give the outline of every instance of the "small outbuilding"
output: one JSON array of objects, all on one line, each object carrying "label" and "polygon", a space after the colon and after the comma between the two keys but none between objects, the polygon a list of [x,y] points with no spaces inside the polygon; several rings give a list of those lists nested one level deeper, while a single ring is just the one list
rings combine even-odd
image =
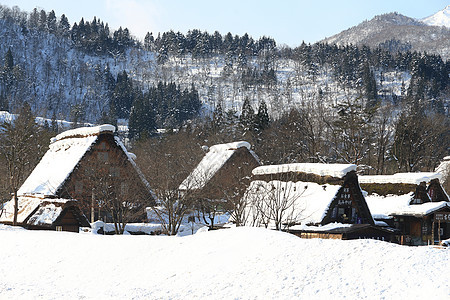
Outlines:
[{"label": "small outbuilding", "polygon": [[[57,199],[34,197],[26,196],[18,197],[18,212],[17,221],[18,225],[28,229],[47,230],[78,232],[80,227],[90,227],[88,220],[79,208],[76,201],[71,199]],[[6,203],[0,215],[0,223],[9,225],[13,225],[14,209],[14,200],[11,200]]]}]

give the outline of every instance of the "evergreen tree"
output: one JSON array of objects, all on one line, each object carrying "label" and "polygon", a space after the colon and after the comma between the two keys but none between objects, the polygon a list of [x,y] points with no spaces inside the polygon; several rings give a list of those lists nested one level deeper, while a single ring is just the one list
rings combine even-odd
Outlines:
[{"label": "evergreen tree", "polygon": [[65,37],[69,36],[70,32],[70,24],[68,18],[64,15],[66,14],[62,14],[59,21],[57,29],[58,34]]},{"label": "evergreen tree", "polygon": [[265,101],[261,101],[261,102],[259,106],[258,111],[256,115],[255,125],[256,129],[260,132],[268,128],[269,126],[270,121],[268,113],[267,105],[266,105]]},{"label": "evergreen tree", "polygon": [[129,137],[136,140],[143,139],[147,138],[155,134],[157,127],[156,123],[153,109],[149,101],[140,94],[135,100],[133,106],[131,110],[129,121]]},{"label": "evergreen tree", "polygon": [[127,73],[124,71],[118,74],[114,90],[112,97],[112,107],[113,114],[118,118],[126,119],[129,117],[134,98],[133,90],[133,86],[131,78],[129,78]]},{"label": "evergreen tree", "polygon": [[245,131],[253,131],[255,127],[255,117],[254,110],[251,105],[248,97],[247,96],[244,100],[240,118],[240,123],[244,130]]},{"label": "evergreen tree", "polygon": [[53,10],[48,14],[47,21],[47,30],[51,33],[56,33],[57,31],[57,21],[56,16],[54,11]]}]

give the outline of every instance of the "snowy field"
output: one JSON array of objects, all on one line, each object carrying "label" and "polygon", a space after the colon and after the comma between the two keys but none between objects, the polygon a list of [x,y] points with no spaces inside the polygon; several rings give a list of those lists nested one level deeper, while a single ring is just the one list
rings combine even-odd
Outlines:
[{"label": "snowy field", "polygon": [[59,232],[29,231],[0,225],[0,299],[262,299],[437,299],[450,299],[450,250],[427,247],[406,247],[373,240],[339,241],[335,240],[301,239],[289,234],[258,228],[235,228],[209,232],[200,232],[192,236],[178,237],[150,236],[107,236]]}]

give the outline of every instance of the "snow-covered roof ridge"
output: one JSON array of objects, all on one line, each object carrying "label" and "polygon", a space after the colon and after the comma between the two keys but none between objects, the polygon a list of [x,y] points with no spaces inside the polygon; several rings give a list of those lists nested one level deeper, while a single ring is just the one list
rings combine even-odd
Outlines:
[{"label": "snow-covered roof ridge", "polygon": [[235,150],[242,147],[246,147],[249,151],[251,148],[251,144],[245,141],[237,141],[239,142],[235,142],[220,144],[215,145],[210,147],[209,150],[214,152],[230,150]]},{"label": "snow-covered roof ridge", "polygon": [[63,132],[59,134],[55,137],[51,139],[52,144],[54,142],[69,138],[75,138],[91,136],[96,136],[102,133],[108,132],[110,133],[114,133],[116,128],[112,125],[108,124],[104,124],[102,125],[91,127],[84,127],[68,130]]},{"label": "snow-covered roof ridge", "polygon": [[291,164],[271,165],[265,166],[261,166],[256,168],[252,171],[253,175],[262,175],[283,173],[292,172],[298,172],[309,173],[321,176],[330,176],[340,178],[344,177],[348,172],[352,171],[356,171],[356,164],[335,164],[313,163],[293,163]]},{"label": "snow-covered roof ridge", "polygon": [[364,175],[358,177],[360,183],[365,183],[388,184],[420,184],[422,181],[427,183],[434,179],[442,179],[442,174],[435,172],[418,172],[416,173],[398,173],[391,175]]}]

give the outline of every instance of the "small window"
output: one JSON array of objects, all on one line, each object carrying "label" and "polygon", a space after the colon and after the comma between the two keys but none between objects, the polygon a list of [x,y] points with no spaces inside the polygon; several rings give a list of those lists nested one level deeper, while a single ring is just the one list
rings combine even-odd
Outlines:
[{"label": "small window", "polygon": [[56,231],[63,231],[63,227],[61,226],[56,226],[55,230],[56,228]]},{"label": "small window", "polygon": [[77,194],[81,194],[83,191],[83,182],[79,181],[78,180],[75,184],[75,193]]},{"label": "small window", "polygon": [[108,152],[99,152],[98,151],[97,156],[98,161],[103,162],[107,162],[108,160]]},{"label": "small window", "polygon": [[121,184],[121,195],[123,196],[127,195],[128,191],[128,187],[127,183],[123,182]]},{"label": "small window", "polygon": [[110,172],[111,176],[115,177],[119,177],[120,175],[120,168],[118,167],[110,167]]}]

